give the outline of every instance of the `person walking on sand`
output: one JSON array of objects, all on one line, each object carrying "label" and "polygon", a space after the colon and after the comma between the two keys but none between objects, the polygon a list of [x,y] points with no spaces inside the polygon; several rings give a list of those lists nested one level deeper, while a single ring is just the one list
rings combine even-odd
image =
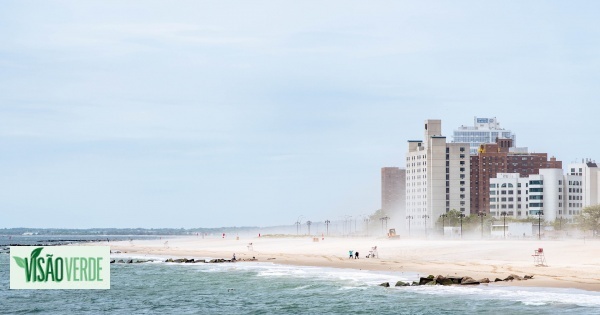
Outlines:
[{"label": "person walking on sand", "polygon": [[353,251],[351,250],[349,250],[349,259],[352,259],[353,257]]},{"label": "person walking on sand", "polygon": [[355,252],[355,259],[359,259],[359,252],[357,252],[359,251]]}]

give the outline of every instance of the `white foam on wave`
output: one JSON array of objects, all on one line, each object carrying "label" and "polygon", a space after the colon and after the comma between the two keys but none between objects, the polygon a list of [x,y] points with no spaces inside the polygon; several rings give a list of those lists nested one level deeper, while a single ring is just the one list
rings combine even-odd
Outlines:
[{"label": "white foam on wave", "polygon": [[[346,290],[367,289],[387,281],[393,287],[397,280],[408,282],[418,278],[417,273],[397,272],[383,272],[353,269],[284,265],[262,262],[246,262],[244,263],[191,264],[184,264],[202,272],[226,272],[237,271],[255,272],[258,277],[272,278],[279,277],[286,277],[312,279],[318,279],[343,283],[338,290]],[[528,287],[495,286],[491,285],[465,286],[415,286],[391,288],[400,292],[410,291],[417,294],[455,296],[462,299],[468,298],[473,299],[492,299],[521,302],[525,305],[542,305],[567,304],[588,307],[600,308],[600,292],[571,289]]]},{"label": "white foam on wave", "polygon": [[568,304],[586,307],[600,307],[600,292],[572,289],[529,287],[525,288],[521,287],[511,287],[507,286],[499,287],[495,287],[492,285],[481,285],[479,286],[432,286],[402,287],[401,290],[410,290],[416,293],[432,295],[454,295],[463,299],[468,298],[477,299],[481,298],[490,299],[507,300],[520,302],[526,305],[541,305]]},{"label": "white foam on wave", "polygon": [[393,285],[397,280],[407,281],[409,279],[416,279],[416,273],[384,272],[370,271],[354,269],[347,269],[320,267],[281,265],[270,263],[262,263],[236,263],[233,265],[225,263],[221,264],[210,264],[202,265],[197,269],[202,272],[223,272],[227,270],[234,270],[256,272],[258,277],[285,277],[302,278],[319,279],[331,281],[342,281],[346,284],[351,284],[355,287],[369,285],[377,285],[383,282],[389,282]]}]

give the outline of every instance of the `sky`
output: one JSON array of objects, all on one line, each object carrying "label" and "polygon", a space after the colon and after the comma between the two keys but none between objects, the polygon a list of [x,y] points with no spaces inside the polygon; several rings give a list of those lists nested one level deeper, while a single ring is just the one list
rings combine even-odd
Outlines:
[{"label": "sky", "polygon": [[380,168],[387,166],[404,167],[408,140],[422,139],[425,119],[442,119],[442,131],[450,140],[453,128],[473,124],[474,117],[496,117],[502,126],[517,134],[517,146],[527,146],[531,152],[546,152],[567,164],[585,158],[600,160],[599,134],[600,58],[600,2],[596,1],[101,1],[18,1],[0,3],[0,228],[21,227],[73,228],[112,227],[175,228],[288,225],[300,220],[321,221],[368,215],[380,208]]}]

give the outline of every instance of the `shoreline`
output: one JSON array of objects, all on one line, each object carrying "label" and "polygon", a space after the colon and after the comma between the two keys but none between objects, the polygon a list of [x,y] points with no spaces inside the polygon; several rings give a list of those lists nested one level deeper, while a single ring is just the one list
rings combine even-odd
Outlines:
[{"label": "shoreline", "polygon": [[[499,240],[392,240],[380,238],[345,238],[327,237],[316,242],[310,237],[270,237],[237,239],[233,238],[202,238],[195,236],[153,240],[135,240],[131,242],[116,242],[94,243],[111,246],[111,250],[132,255],[145,255],[174,258],[208,257],[231,259],[234,252],[238,260],[256,258],[258,262],[269,262],[288,265],[342,268],[361,270],[403,272],[418,274],[420,276],[467,276],[477,279],[488,278],[495,285],[510,286],[569,288],[600,292],[600,255],[596,255],[600,247],[599,241],[562,240]],[[532,256],[535,249],[543,247],[548,267],[535,267]],[[512,274],[521,276],[533,274],[534,279],[493,282],[495,278],[503,279]],[[379,258],[365,258],[372,246],[378,246]],[[348,250],[357,250],[361,253],[359,259],[348,259]]]}]

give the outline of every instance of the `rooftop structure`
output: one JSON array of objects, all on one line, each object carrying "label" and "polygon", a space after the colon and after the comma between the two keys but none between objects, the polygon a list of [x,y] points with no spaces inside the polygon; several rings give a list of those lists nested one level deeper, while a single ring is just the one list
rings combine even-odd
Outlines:
[{"label": "rooftop structure", "polygon": [[474,117],[474,126],[461,126],[453,131],[452,142],[455,143],[469,143],[469,154],[473,155],[477,154],[477,151],[480,145],[486,143],[495,143],[497,138],[506,139],[511,139],[513,145],[516,145],[516,135],[509,130],[506,130],[500,127],[500,124],[495,117],[488,118]]}]

